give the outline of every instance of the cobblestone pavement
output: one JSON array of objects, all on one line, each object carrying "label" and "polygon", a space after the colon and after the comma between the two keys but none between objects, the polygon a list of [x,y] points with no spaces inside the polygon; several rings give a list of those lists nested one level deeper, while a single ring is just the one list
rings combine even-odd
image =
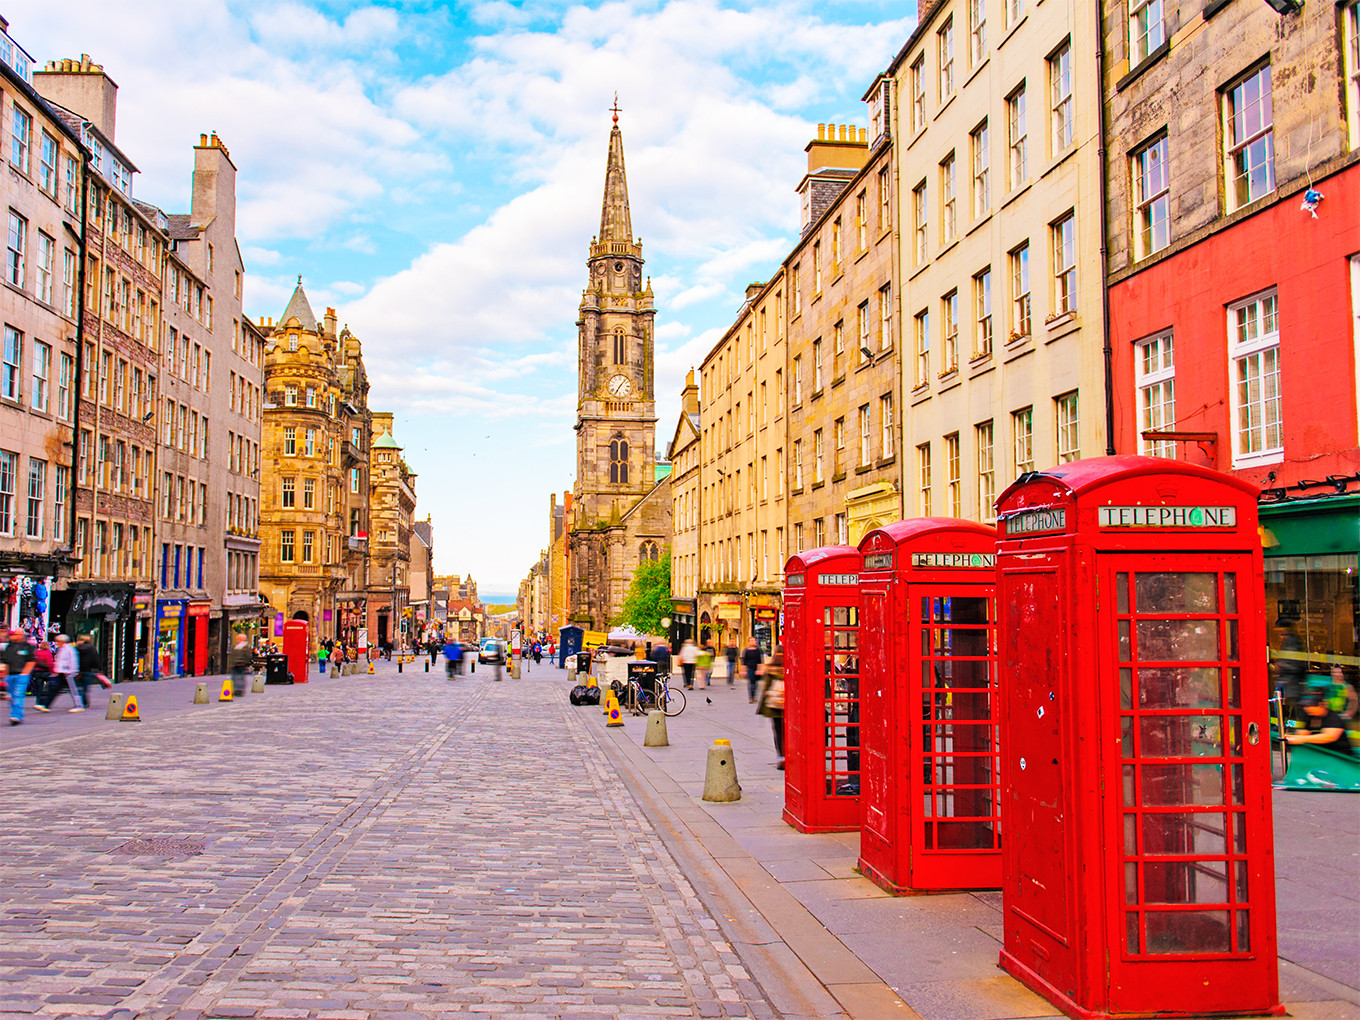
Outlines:
[{"label": "cobblestone pavement", "polygon": [[0,1016],[94,1016],[114,1018],[322,1018],[364,1020],[505,1015],[520,1017],[774,1017],[772,1008],[595,741],[599,714],[568,708],[559,672],[495,683],[484,670],[454,682],[418,671],[400,676],[386,663],[377,674],[282,689],[139,724],[107,723],[99,730],[0,750],[6,793],[0,800]]}]

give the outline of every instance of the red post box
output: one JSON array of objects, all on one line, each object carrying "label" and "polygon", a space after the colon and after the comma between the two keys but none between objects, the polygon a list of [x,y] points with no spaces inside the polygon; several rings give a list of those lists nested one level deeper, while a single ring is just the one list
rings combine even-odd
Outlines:
[{"label": "red post box", "polygon": [[1242,480],[1181,462],[1123,455],[1078,461],[1020,478],[1000,498],[997,568],[1002,702],[1003,914],[1002,966],[1073,1017],[1279,1013],[1262,554],[1257,531],[1257,488]]},{"label": "red post box", "polygon": [[859,864],[864,875],[890,892],[993,888],[1001,885],[998,727],[995,625],[995,531],[988,526],[951,518],[918,518],[869,531],[861,542],[860,600],[862,629],[876,638],[862,642],[861,674],[862,800],[863,815]]},{"label": "red post box", "polygon": [[785,673],[785,822],[804,832],[852,831],[860,825],[859,648],[859,551],[852,546],[830,546],[798,554],[787,560],[783,597]]},{"label": "red post box", "polygon": [[307,621],[293,620],[285,623],[283,630],[283,653],[288,657],[288,668],[296,684],[309,682],[310,649],[308,632],[309,628]]}]

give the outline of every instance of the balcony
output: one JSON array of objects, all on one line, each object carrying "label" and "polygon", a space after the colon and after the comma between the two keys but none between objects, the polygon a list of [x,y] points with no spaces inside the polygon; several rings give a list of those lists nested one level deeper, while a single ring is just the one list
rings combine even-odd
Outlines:
[{"label": "balcony", "polygon": [[361,448],[351,440],[345,439],[342,444],[342,452],[345,458],[356,463],[361,463],[365,461],[365,456]]}]

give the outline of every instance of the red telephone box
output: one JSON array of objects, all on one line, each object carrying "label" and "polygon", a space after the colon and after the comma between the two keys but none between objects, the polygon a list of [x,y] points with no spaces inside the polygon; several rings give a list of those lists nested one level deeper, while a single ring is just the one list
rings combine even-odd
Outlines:
[{"label": "red telephone box", "polygon": [[1177,461],[1120,455],[1079,461],[1022,477],[1000,497],[997,568],[1002,702],[1002,804],[1008,835],[1003,847],[1003,966],[1073,1017],[1279,1013],[1262,551],[1257,531],[1256,487],[1240,479]]},{"label": "red telephone box", "polygon": [[998,726],[995,624],[995,530],[981,524],[950,518],[917,518],[870,531],[861,542],[860,598],[862,627],[879,639],[863,643],[861,682],[863,813],[859,864],[863,874],[891,893],[999,887],[1001,883]]},{"label": "red telephone box", "polygon": [[306,621],[292,620],[285,623],[283,629],[283,653],[288,657],[288,667],[295,683],[309,683],[310,644],[308,631],[309,626]]},{"label": "red telephone box", "polygon": [[785,821],[802,832],[846,831],[860,827],[859,648],[859,551],[852,546],[830,546],[798,554],[787,560],[783,595],[785,675]]}]

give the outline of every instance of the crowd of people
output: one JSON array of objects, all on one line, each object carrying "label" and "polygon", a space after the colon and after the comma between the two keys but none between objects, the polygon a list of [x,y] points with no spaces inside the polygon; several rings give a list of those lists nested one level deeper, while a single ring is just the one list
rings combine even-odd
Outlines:
[{"label": "crowd of people", "polygon": [[105,687],[113,686],[105,673],[100,654],[89,634],[81,634],[74,642],[64,633],[37,639],[23,629],[16,628],[5,634],[0,650],[0,683],[10,706],[9,726],[23,725],[29,695],[33,695],[35,712],[50,713],[63,694],[69,694],[71,704],[67,712],[83,712],[88,706],[88,688],[96,684]]}]

